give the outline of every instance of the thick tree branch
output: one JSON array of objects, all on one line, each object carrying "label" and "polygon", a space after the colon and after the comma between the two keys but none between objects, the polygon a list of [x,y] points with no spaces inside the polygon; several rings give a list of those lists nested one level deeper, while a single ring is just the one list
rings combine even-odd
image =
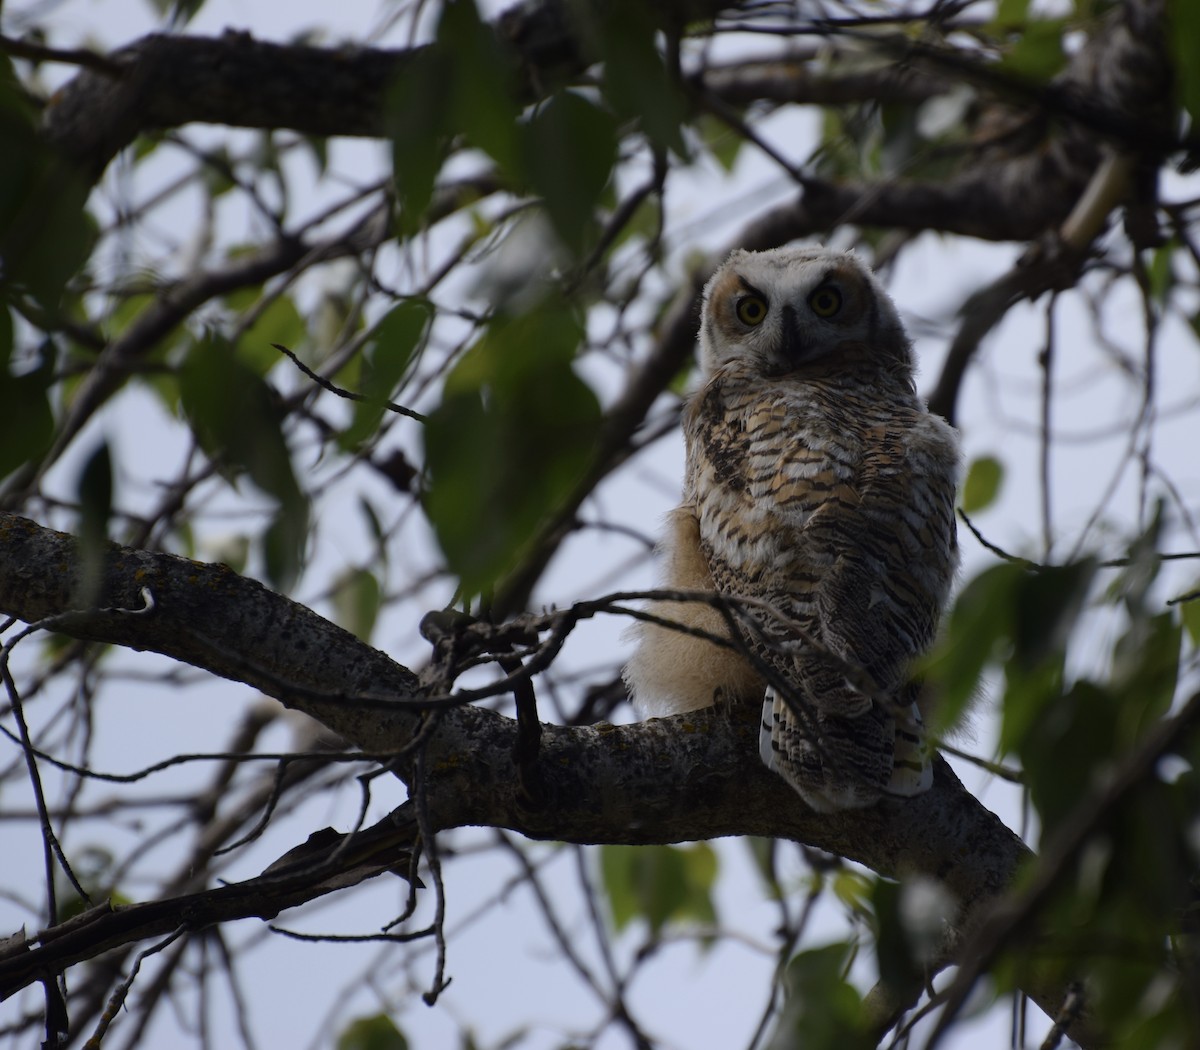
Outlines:
[{"label": "thick tree branch", "polygon": [[[480,825],[507,828],[535,838],[580,842],[652,843],[749,834],[790,838],[858,861],[887,876],[924,875],[943,881],[962,909],[951,933],[952,945],[972,935],[1029,854],[1018,838],[965,791],[944,762],[938,762],[934,790],[918,798],[830,816],[810,812],[786,785],[757,762],[756,719],[717,709],[630,726],[544,727],[539,756],[543,794],[531,807],[512,760],[517,723],[490,710],[466,706],[443,707],[431,713],[421,705],[416,675],[304,607],[228,570],[160,553],[110,547],[97,612],[75,612],[75,583],[82,569],[75,539],[13,515],[0,514],[0,611],[77,637],[158,652],[252,686],[306,712],[368,751],[403,751],[420,735],[426,780],[414,784],[412,753],[400,755],[394,767],[424,799],[434,828]],[[1065,993],[1058,987],[1030,987],[1029,994],[1053,1015]]]},{"label": "thick tree branch", "polygon": [[[354,47],[325,48],[264,42],[244,33],[228,33],[219,38],[148,35],[109,57],[123,72],[116,77],[107,69],[86,69],[57,94],[45,117],[45,134],[69,160],[95,181],[114,156],[142,133],[201,122],[237,127],[290,129],[309,135],[385,137],[386,93],[398,74],[420,49],[395,50]],[[590,60],[585,31],[588,16],[557,0],[526,0],[503,13],[494,24],[496,35],[511,51],[520,68],[526,96],[532,102],[565,77],[580,73]],[[655,5],[664,21],[679,23],[706,17],[734,4],[719,0],[656,0]],[[604,0],[590,0],[600,9]]]}]

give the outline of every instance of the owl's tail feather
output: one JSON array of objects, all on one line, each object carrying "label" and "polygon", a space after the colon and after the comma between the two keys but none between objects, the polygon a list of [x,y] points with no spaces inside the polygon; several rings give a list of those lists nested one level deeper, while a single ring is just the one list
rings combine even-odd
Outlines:
[{"label": "owl's tail feather", "polygon": [[769,685],[765,694],[759,738],[760,757],[766,766],[789,782],[814,811],[828,812],[871,805],[883,794],[904,797],[914,796],[929,790],[933,781],[931,751],[923,732],[920,714],[915,702],[895,714],[892,768],[886,784],[881,776],[855,779],[831,773],[819,749],[822,744],[813,741],[801,727],[782,696]]}]

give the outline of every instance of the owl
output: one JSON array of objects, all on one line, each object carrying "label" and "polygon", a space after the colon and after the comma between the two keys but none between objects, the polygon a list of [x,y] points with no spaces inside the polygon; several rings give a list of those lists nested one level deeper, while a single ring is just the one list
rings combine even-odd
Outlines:
[{"label": "owl", "polygon": [[928,789],[933,779],[911,663],[931,645],[958,563],[954,505],[961,456],[956,431],[917,398],[911,347],[895,307],[872,272],[852,254],[811,246],[734,252],[706,285],[700,336],[701,380],[682,417],[687,454],[683,501],[670,515],[661,548],[664,589],[716,592],[719,601],[653,601],[634,630],[638,646],[624,673],[633,700],[644,717],[677,714],[719,702],[762,705],[761,757],[815,809],[823,812],[871,805],[884,796],[911,796]]}]

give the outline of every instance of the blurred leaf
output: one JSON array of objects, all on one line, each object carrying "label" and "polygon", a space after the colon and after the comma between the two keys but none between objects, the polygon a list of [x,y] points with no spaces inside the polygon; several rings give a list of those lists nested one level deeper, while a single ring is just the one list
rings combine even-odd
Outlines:
[{"label": "blurred leaf", "polygon": [[924,970],[914,956],[901,914],[901,886],[896,882],[883,878],[875,880],[870,899],[876,927],[875,947],[880,979],[898,993],[915,983],[919,985]]},{"label": "blurred leaf", "polygon": [[39,461],[48,450],[53,439],[54,422],[47,391],[53,379],[53,346],[48,343],[43,347],[41,364],[33,371],[17,376],[0,373],[0,479],[26,464]]},{"label": "blurred leaf", "polygon": [[1174,606],[1180,610],[1182,625],[1186,630],[1193,647],[1200,647],[1200,581],[1196,581],[1190,589],[1188,593],[1196,593],[1198,597],[1180,601]]},{"label": "blurred leaf", "polygon": [[434,45],[411,53],[394,83],[387,105],[388,128],[392,143],[393,170],[399,207],[398,224],[402,235],[410,236],[419,230],[430,202],[437,174],[441,167],[452,130],[451,115],[452,93],[446,89],[452,82],[454,71],[450,58]]},{"label": "blurred leaf", "polygon": [[101,442],[86,462],[77,480],[76,495],[79,506],[79,517],[77,530],[82,568],[76,591],[75,600],[81,608],[89,608],[95,605],[100,597],[113,499],[113,483],[112,462],[107,442]]},{"label": "blurred leaf", "polygon": [[409,1044],[405,1036],[388,1015],[382,1013],[372,1016],[359,1018],[348,1024],[339,1036],[336,1044],[337,1050],[408,1050]]},{"label": "blurred leaf", "polygon": [[651,142],[663,149],[668,149],[685,162],[691,159],[680,127],[687,116],[688,108],[684,95],[660,54],[656,41],[659,29],[654,7],[639,0],[617,0],[600,7],[600,43],[603,59],[602,90],[613,111],[623,119],[636,119]]},{"label": "blurred leaf", "polygon": [[1175,282],[1173,267],[1173,259],[1179,248],[1178,242],[1172,238],[1152,252],[1147,274],[1150,296],[1161,307]]},{"label": "blurred leaf", "polygon": [[443,9],[437,32],[437,47],[450,58],[452,78],[440,88],[451,96],[451,123],[454,131],[463,133],[469,142],[489,154],[510,179],[520,182],[522,163],[518,118],[521,110],[516,101],[516,73],[508,52],[501,47],[493,30],[481,20],[473,0],[448,0]]},{"label": "blurred leaf", "polygon": [[1067,644],[1082,611],[1095,573],[1095,562],[1085,561],[1061,566],[1047,566],[1036,572],[1024,573],[1016,582],[1007,614],[1012,645],[1011,655],[1005,664],[1005,686],[1000,744],[1001,751],[1015,751],[1025,758],[1030,737],[1043,734],[1044,722],[1052,716],[1066,717],[1069,706],[1062,698]]},{"label": "blurred leaf", "polygon": [[1025,22],[1030,4],[1030,0],[999,0],[994,18],[994,23],[1004,26],[1019,27]]},{"label": "blurred leaf", "polygon": [[1182,624],[1177,622],[1170,611],[1156,616],[1136,619],[1115,646],[1110,686],[1117,694],[1121,715],[1117,738],[1131,743],[1140,738],[1147,728],[1166,714],[1175,695],[1179,674],[1180,653],[1182,642]]},{"label": "blurred leaf", "polygon": [[381,561],[387,562],[387,551],[384,532],[379,516],[371,502],[365,496],[359,495],[359,506],[373,540],[378,548]]},{"label": "blurred leaf", "polygon": [[1036,81],[1047,81],[1062,70],[1066,63],[1066,54],[1063,47],[1063,36],[1068,26],[1064,19],[1032,19],[1025,22],[1023,27],[1017,34],[1012,47],[1002,56],[999,66],[1006,72]]},{"label": "blurred leaf", "polygon": [[498,316],[446,379],[442,402],[430,415],[423,431],[428,482],[425,505],[450,569],[459,575],[465,593],[479,594],[516,565],[541,524],[569,496],[590,462],[601,417],[595,393],[574,373],[571,362],[582,335],[578,320],[566,306],[544,303],[529,313],[518,317]]},{"label": "blurred leaf", "polygon": [[594,212],[616,161],[618,141],[616,123],[611,114],[573,91],[559,91],[538,110],[529,125],[526,165],[532,187],[543,199],[552,224],[565,245],[577,254],[582,252],[594,223]]},{"label": "blurred leaf", "polygon": [[853,913],[860,916],[866,915],[875,880],[859,871],[849,868],[841,868],[836,871],[830,883],[830,887],[840,902]]},{"label": "blurred leaf", "polygon": [[58,307],[67,282],[81,267],[95,240],[95,223],[84,209],[89,189],[81,176],[38,137],[35,116],[22,98],[8,58],[0,58],[0,156],[5,160],[0,165],[0,298],[7,298],[11,289],[24,290],[45,307],[53,311]]},{"label": "blurred leaf", "polygon": [[1012,637],[1014,642],[1013,661],[1022,668],[1033,668],[1051,659],[1060,659],[1066,647],[1068,639],[1082,610],[1095,574],[1095,561],[1085,560],[1061,566],[1046,566],[1034,573],[1025,573],[1020,577],[1014,596]]},{"label": "blurred leaf", "polygon": [[875,1041],[865,1030],[861,997],[845,976],[854,948],[847,943],[836,943],[824,947],[800,952],[788,963],[784,978],[786,998],[768,1046],[769,1050],[856,1050],[876,1047]]},{"label": "blurred leaf", "polygon": [[619,932],[639,917],[647,922],[652,935],[657,935],[667,922],[689,920],[709,925],[716,921],[712,893],[717,871],[717,855],[707,843],[696,843],[686,847],[660,845],[642,846],[607,845],[600,848],[602,882],[607,895],[615,929]]},{"label": "blurred leaf", "polygon": [[195,341],[179,372],[183,407],[203,449],[213,458],[223,457],[229,466],[248,474],[258,487],[284,503],[294,501],[300,491],[291,467],[290,458],[280,427],[280,409],[274,393],[261,377],[249,369],[235,354],[228,341],[220,336],[211,334]]},{"label": "blurred leaf", "polygon": [[105,332],[110,339],[123,335],[134,321],[140,316],[145,309],[158,301],[158,297],[152,292],[138,292],[122,296],[105,318]]},{"label": "blurred leaf", "polygon": [[86,462],[80,474],[77,485],[77,498],[79,505],[79,519],[78,532],[85,544],[100,546],[108,539],[108,526],[112,510],[113,490],[113,479],[111,455],[106,441],[101,443]]},{"label": "blurred leaf", "polygon": [[999,460],[990,456],[976,458],[970,465],[962,487],[961,504],[963,511],[970,514],[983,510],[995,501],[1003,481],[1004,469]]},{"label": "blurred leaf", "polygon": [[763,881],[765,887],[773,899],[778,899],[782,891],[779,885],[775,868],[775,855],[777,840],[761,836],[744,836],[743,841],[749,850],[755,867]]},{"label": "blurred leaf", "polygon": [[280,353],[273,344],[280,344],[293,349],[307,336],[306,324],[291,298],[281,294],[267,305],[249,328],[238,337],[236,352],[239,359],[258,375],[263,376],[283,358]]},{"label": "blurred leaf", "polygon": [[298,578],[303,562],[308,530],[307,504],[302,503],[280,506],[261,538],[261,545],[267,579],[277,590],[287,591]]},{"label": "blurred leaf", "polygon": [[314,162],[318,175],[323,175],[327,172],[329,151],[328,146],[328,138],[324,136],[312,135],[302,135],[300,140],[307,149]]},{"label": "blurred leaf", "polygon": [[362,568],[350,568],[333,583],[333,601],[338,624],[369,643],[380,607],[382,594],[379,582],[371,572]]},{"label": "blurred leaf", "polygon": [[202,180],[210,199],[215,200],[234,188],[236,184],[233,178],[233,163],[228,149],[222,145],[206,152],[201,170]]},{"label": "blurred leaf", "polygon": [[920,674],[938,694],[935,732],[955,723],[972,698],[985,668],[989,663],[1006,657],[1011,648],[1009,637],[1014,593],[1025,570],[1013,564],[1001,564],[984,571],[966,584],[953,604],[944,629],[930,654],[920,665]]},{"label": "blurred leaf", "polygon": [[14,345],[14,332],[12,311],[5,305],[0,304],[0,370],[6,371]]},{"label": "blurred leaf", "polygon": [[926,145],[921,141],[918,129],[918,114],[914,107],[906,104],[897,106],[883,101],[878,108],[881,133],[880,156],[884,171],[894,173],[906,173],[912,169],[913,161],[926,151]]},{"label": "blurred leaf", "polygon": [[359,391],[369,400],[356,403],[351,424],[339,437],[339,443],[344,450],[354,450],[375,434],[385,410],[384,402],[390,400],[408,367],[429,323],[430,313],[423,303],[408,300],[392,308],[376,325],[364,348]]},{"label": "blurred leaf", "polygon": [[732,172],[745,140],[742,136],[733,131],[728,124],[709,114],[702,114],[693,122],[704,144],[714,158],[725,172]]},{"label": "blurred leaf", "polygon": [[214,334],[195,341],[179,372],[182,407],[202,448],[234,478],[244,471],[259,489],[277,499],[281,509],[264,537],[269,576],[276,584],[285,584],[294,576],[307,532],[307,502],[296,479],[281,428],[280,408],[271,387],[240,360],[227,340]]},{"label": "blurred leaf", "polygon": [[[1094,785],[1098,774],[1107,768],[1117,751],[1115,732],[1119,710],[1115,699],[1109,691],[1091,682],[1077,682],[1066,692],[1049,698],[1026,720],[1030,726],[1015,739],[1010,741],[1021,758],[1031,799],[1039,815],[1043,844],[1078,802]],[[1005,736],[1013,737],[1008,727],[1010,699],[1006,697]]]},{"label": "blurred leaf", "polygon": [[1200,6],[1193,0],[1167,0],[1167,16],[1169,28],[1165,29],[1165,36],[1174,58],[1172,70],[1175,88],[1180,102],[1192,121],[1193,130],[1200,126],[1200,65],[1195,60],[1200,51]]}]

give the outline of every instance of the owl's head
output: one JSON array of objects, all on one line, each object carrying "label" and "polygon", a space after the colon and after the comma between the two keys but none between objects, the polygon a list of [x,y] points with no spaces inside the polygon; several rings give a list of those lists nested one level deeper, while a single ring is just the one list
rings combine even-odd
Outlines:
[{"label": "owl's head", "polygon": [[861,368],[865,360],[910,378],[913,366],[910,344],[894,305],[874,274],[853,253],[832,251],[818,246],[780,248],[761,252],[735,250],[713,276],[705,288],[701,335],[701,363],[706,376],[737,360],[764,375],[780,377],[812,365],[836,368],[843,358],[848,367]]}]

